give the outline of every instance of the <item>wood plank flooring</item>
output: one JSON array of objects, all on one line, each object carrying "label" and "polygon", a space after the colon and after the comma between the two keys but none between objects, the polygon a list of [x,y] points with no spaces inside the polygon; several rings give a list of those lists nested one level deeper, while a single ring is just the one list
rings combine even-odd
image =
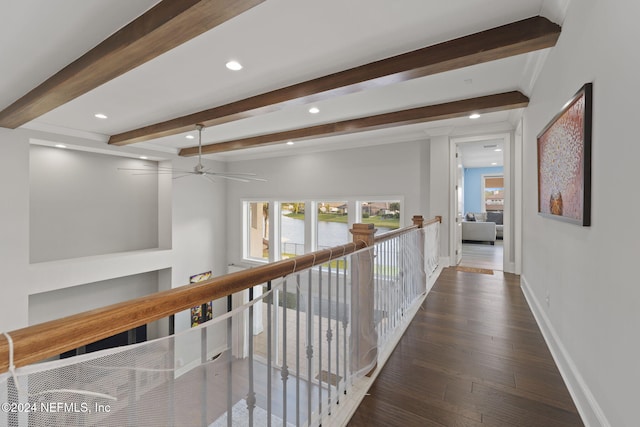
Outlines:
[{"label": "wood plank flooring", "polygon": [[496,240],[495,245],[491,245],[480,243],[463,243],[462,248],[462,258],[460,264],[460,266],[490,269],[498,271],[503,271],[503,251],[504,249],[502,240]]},{"label": "wood plank flooring", "polygon": [[442,274],[348,425],[353,427],[368,426],[579,426],[583,424],[520,289],[518,276],[500,273],[492,275],[462,272],[448,267]]}]

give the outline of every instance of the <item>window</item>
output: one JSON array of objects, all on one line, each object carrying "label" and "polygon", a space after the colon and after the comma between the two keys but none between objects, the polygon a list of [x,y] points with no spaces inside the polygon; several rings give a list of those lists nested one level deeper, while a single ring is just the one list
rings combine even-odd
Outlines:
[{"label": "window", "polygon": [[346,201],[329,202],[326,201],[322,202],[317,202],[317,222],[316,226],[317,244],[317,249],[324,249],[345,244],[351,241],[349,230],[348,217],[348,206]]},{"label": "window", "polygon": [[400,201],[371,201],[367,202],[359,202],[361,207],[361,223],[373,223],[376,229],[378,230],[376,234],[381,234],[400,227],[401,207]]},{"label": "window", "polygon": [[504,178],[501,176],[484,176],[483,185],[484,191],[483,196],[485,211],[504,211]]},{"label": "window", "polygon": [[349,231],[353,222],[373,223],[379,235],[402,226],[401,217],[401,200],[397,199],[386,200],[360,201],[352,198],[347,200],[329,199],[317,201],[308,200],[276,201],[245,201],[244,227],[245,231],[245,244],[243,249],[244,259],[264,261],[290,258],[317,250],[330,248],[352,242],[352,237]]},{"label": "window", "polygon": [[248,202],[246,205],[247,230],[245,257],[248,258],[269,260],[269,202]]},{"label": "window", "polygon": [[280,225],[281,259],[290,258],[305,253],[305,202],[281,202],[280,207]]}]

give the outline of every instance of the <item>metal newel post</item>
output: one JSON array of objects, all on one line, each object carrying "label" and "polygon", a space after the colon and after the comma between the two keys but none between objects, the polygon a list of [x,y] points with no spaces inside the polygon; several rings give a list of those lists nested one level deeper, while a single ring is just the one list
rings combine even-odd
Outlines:
[{"label": "metal newel post", "polygon": [[371,375],[377,366],[378,344],[378,335],[375,328],[374,309],[374,235],[376,230],[372,224],[364,224],[356,223],[350,231],[353,236],[353,243],[364,242],[369,249],[356,254],[354,263],[352,267],[351,312],[352,321],[351,344],[351,368],[353,373],[363,371]]}]

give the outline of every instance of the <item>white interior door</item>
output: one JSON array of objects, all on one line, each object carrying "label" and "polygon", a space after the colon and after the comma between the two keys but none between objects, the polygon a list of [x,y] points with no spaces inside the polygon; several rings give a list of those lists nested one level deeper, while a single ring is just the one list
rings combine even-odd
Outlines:
[{"label": "white interior door", "polygon": [[456,175],[455,198],[456,203],[455,216],[456,226],[455,224],[456,236],[455,265],[457,265],[461,262],[462,256],[462,225],[464,205],[464,201],[463,197],[464,193],[464,185],[462,161],[461,154],[457,143],[455,147],[456,153]]}]

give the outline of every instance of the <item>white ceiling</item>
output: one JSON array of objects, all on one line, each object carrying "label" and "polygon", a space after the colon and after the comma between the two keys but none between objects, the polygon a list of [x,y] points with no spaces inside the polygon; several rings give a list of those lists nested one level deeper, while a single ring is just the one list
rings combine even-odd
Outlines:
[{"label": "white ceiling", "polygon": [[504,140],[490,138],[478,141],[468,142],[458,144],[459,150],[462,160],[462,164],[464,168],[495,167],[499,167],[504,166]]},{"label": "white ceiling", "polygon": [[[69,134],[88,133],[106,141],[108,136],[216,106],[458,37],[541,14],[557,22],[566,0],[323,0],[268,0],[216,28],[49,112],[24,126]],[[120,0],[98,1],[74,0],[0,0],[0,109],[4,108],[155,4],[156,0]],[[326,100],[316,104],[322,112],[314,116],[307,112],[309,105],[298,105],[260,116],[208,128],[203,133],[203,144],[358,117],[367,115],[514,90],[529,94],[545,52],[540,51]],[[231,161],[293,152],[422,139],[429,135],[481,133],[512,127],[518,111],[489,114],[475,121],[457,119],[302,142],[292,146],[279,145],[218,154],[210,157]],[[182,134],[137,144],[137,147],[173,152],[195,143]],[[238,59],[246,67],[237,73],[227,70],[224,64],[231,59]],[[109,115],[109,120],[99,120],[92,116],[99,112]]]}]

